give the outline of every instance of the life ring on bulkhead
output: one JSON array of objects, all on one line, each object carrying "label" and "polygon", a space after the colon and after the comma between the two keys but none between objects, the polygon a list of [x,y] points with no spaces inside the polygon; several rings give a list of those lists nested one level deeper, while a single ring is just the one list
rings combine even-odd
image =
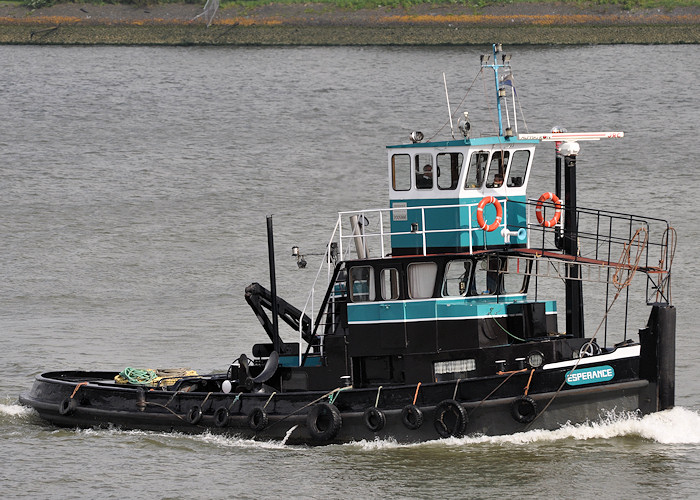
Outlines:
[{"label": "life ring on bulkhead", "polygon": [[529,423],[533,421],[537,415],[537,404],[530,396],[519,396],[511,403],[511,414],[515,420],[521,423]]},{"label": "life ring on bulkhead", "polygon": [[195,405],[188,410],[187,416],[187,420],[190,424],[194,425],[198,424],[201,420],[203,415],[202,410],[200,406]]},{"label": "life ring on bulkhead", "polygon": [[414,404],[410,404],[405,406],[402,410],[402,422],[408,429],[413,430],[420,428],[424,420],[423,411]]},{"label": "life ring on bulkhead", "polygon": [[[477,221],[481,229],[488,232],[492,232],[498,228],[502,221],[502,207],[498,199],[493,196],[487,196],[480,201],[477,207]],[[484,218],[483,213],[484,208],[489,204],[493,204],[496,209],[496,219],[491,225],[487,225]]]},{"label": "life ring on bulkhead", "polygon": [[444,438],[451,437],[460,437],[464,434],[468,420],[468,416],[466,411],[460,403],[452,399],[448,399],[441,402],[436,406],[434,420],[434,426],[439,435]]},{"label": "life ring on bulkhead", "polygon": [[319,441],[328,441],[336,437],[342,426],[342,417],[338,409],[334,405],[323,402],[313,406],[306,419],[306,426],[313,439]]},{"label": "life ring on bulkhead", "polygon": [[214,422],[217,427],[222,428],[228,426],[229,416],[229,410],[225,407],[219,407],[214,413]]},{"label": "life ring on bulkhead", "polygon": [[368,407],[364,412],[363,419],[366,426],[369,430],[373,432],[377,432],[383,429],[386,423],[386,418],[384,413],[376,407]]},{"label": "life ring on bulkhead", "polygon": [[[556,225],[560,221],[562,205],[560,200],[553,192],[547,192],[541,195],[536,205],[535,213],[539,224],[545,227],[550,228]],[[544,217],[542,211],[544,202],[548,201],[551,199],[555,207],[555,213],[553,217],[545,222]]]},{"label": "life ring on bulkhead", "polygon": [[257,432],[263,430],[267,426],[268,422],[268,415],[261,407],[257,407],[253,409],[248,418],[248,424],[251,429]]},{"label": "life ring on bulkhead", "polygon": [[60,403],[58,411],[61,416],[68,416],[72,414],[77,407],[77,401],[72,398],[65,398]]}]

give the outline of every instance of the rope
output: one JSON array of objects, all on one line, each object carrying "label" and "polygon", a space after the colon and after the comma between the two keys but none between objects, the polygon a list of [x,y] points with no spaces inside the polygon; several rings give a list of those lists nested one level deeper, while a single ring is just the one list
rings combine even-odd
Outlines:
[{"label": "rope", "polygon": [[233,406],[239,399],[242,394],[242,392],[239,392],[239,394],[237,394],[231,404],[228,407],[229,412]]},{"label": "rope", "polygon": [[265,404],[262,408],[264,410],[268,405],[272,399],[276,394],[276,391],[272,393]]},{"label": "rope", "polygon": [[379,386],[378,391],[377,389],[377,394],[375,402],[375,407],[379,408],[378,407],[378,405],[380,394],[380,392],[383,386]]},{"label": "rope", "polygon": [[174,415],[178,418],[183,421],[185,421],[185,419],[180,415],[176,413],[176,412],[169,408],[165,405],[158,403],[145,401],[144,404],[147,405],[155,406],[160,407],[168,411]]},{"label": "rope", "polygon": [[535,369],[533,368],[530,373],[530,375],[527,384],[524,389],[524,395],[527,396],[533,376]]},{"label": "rope", "polygon": [[87,380],[76,385],[70,397],[70,399],[73,399],[79,388],[88,384]]},{"label": "rope", "polygon": [[420,381],[417,385],[415,393],[412,404],[415,405],[416,403],[417,398],[420,386],[421,386],[421,382]]},{"label": "rope", "polygon": [[476,407],[473,408],[469,414],[469,417],[489,398],[499,389],[514,375],[526,371],[526,369],[522,370],[507,372],[497,372],[497,375],[504,375],[508,372],[508,376],[494,389],[478,403]]},{"label": "rope", "polygon": [[456,400],[456,397],[459,384],[461,380],[462,379],[457,379],[455,386],[455,388],[453,394],[453,400]]},{"label": "rope", "polygon": [[493,307],[489,312],[489,314],[496,324],[509,336],[517,340],[524,342],[526,342],[526,340],[518,337],[507,330],[500,324],[493,314],[491,314],[493,310]]},{"label": "rope", "polygon": [[213,393],[214,392],[209,392],[200,405],[201,408],[203,408],[205,403],[206,403],[209,398]]},{"label": "rope", "polygon": [[118,376],[126,380],[128,384],[143,385],[151,383],[157,376],[156,371],[151,369],[135,369],[137,368],[126,367]]},{"label": "rope", "polygon": [[282,422],[293,415],[305,409],[330,396],[335,393],[345,390],[351,389],[351,387],[339,387],[329,392],[307,404],[291,412],[280,419],[272,423],[268,427],[268,429]]}]

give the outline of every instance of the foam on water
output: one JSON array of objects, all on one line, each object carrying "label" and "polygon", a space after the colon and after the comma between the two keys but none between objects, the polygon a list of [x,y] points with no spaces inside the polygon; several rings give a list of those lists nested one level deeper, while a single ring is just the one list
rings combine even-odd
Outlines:
[{"label": "foam on water", "polygon": [[[664,444],[700,444],[700,413],[680,406],[672,409],[640,417],[634,413],[618,413],[612,412],[599,421],[573,425],[567,424],[556,430],[535,430],[503,436],[472,436],[461,438],[450,438],[438,441],[449,446],[458,446],[483,443],[521,445],[538,442],[543,443],[570,439],[577,440],[606,439],[635,436]],[[373,441],[362,441],[347,446],[357,446],[369,450],[384,448],[422,446],[433,446],[436,442],[421,443],[405,445],[392,440],[377,440]]]},{"label": "foam on water", "polygon": [[6,416],[18,418],[24,418],[29,416],[33,414],[34,410],[28,407],[23,406],[18,404],[6,404],[0,403],[0,416],[4,417]]}]

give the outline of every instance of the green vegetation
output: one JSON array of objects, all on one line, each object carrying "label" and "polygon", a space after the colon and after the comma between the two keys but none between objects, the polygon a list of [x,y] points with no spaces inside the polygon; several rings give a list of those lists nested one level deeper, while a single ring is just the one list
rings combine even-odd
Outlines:
[{"label": "green vegetation", "polygon": [[[393,8],[397,7],[408,8],[419,5],[463,5],[473,8],[482,8],[489,5],[523,3],[552,3],[556,1],[538,0],[314,0],[310,2],[303,0],[222,0],[221,7],[234,6],[251,8],[264,6],[272,3],[285,4],[305,4],[309,3],[326,4],[332,7],[354,10],[361,9],[372,9],[380,7]],[[618,6],[625,9],[661,8],[667,10],[677,7],[698,6],[698,0],[558,0],[558,3],[570,4],[582,7],[591,6]],[[205,4],[205,0],[80,0],[73,3],[100,4],[120,4],[135,5],[181,3]],[[62,0],[21,0],[16,2],[34,9],[45,7],[58,3],[63,3]]]}]

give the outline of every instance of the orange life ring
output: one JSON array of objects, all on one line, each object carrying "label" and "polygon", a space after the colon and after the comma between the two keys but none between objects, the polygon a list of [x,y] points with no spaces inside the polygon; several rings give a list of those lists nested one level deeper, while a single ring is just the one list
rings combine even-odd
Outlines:
[{"label": "orange life ring", "polygon": [[[502,218],[502,208],[498,199],[492,196],[487,196],[480,201],[477,208],[477,221],[481,229],[490,232],[494,231],[501,224]],[[491,225],[487,225],[484,219],[483,212],[484,208],[489,204],[493,204],[496,209],[496,219]]]},{"label": "orange life ring", "polygon": [[[547,192],[542,194],[536,205],[535,213],[539,224],[545,227],[550,228],[554,226],[559,222],[561,215],[561,210],[562,206],[559,198],[553,192]],[[551,199],[555,207],[555,212],[554,217],[549,220],[545,221],[542,211],[544,202],[549,200]]]}]

